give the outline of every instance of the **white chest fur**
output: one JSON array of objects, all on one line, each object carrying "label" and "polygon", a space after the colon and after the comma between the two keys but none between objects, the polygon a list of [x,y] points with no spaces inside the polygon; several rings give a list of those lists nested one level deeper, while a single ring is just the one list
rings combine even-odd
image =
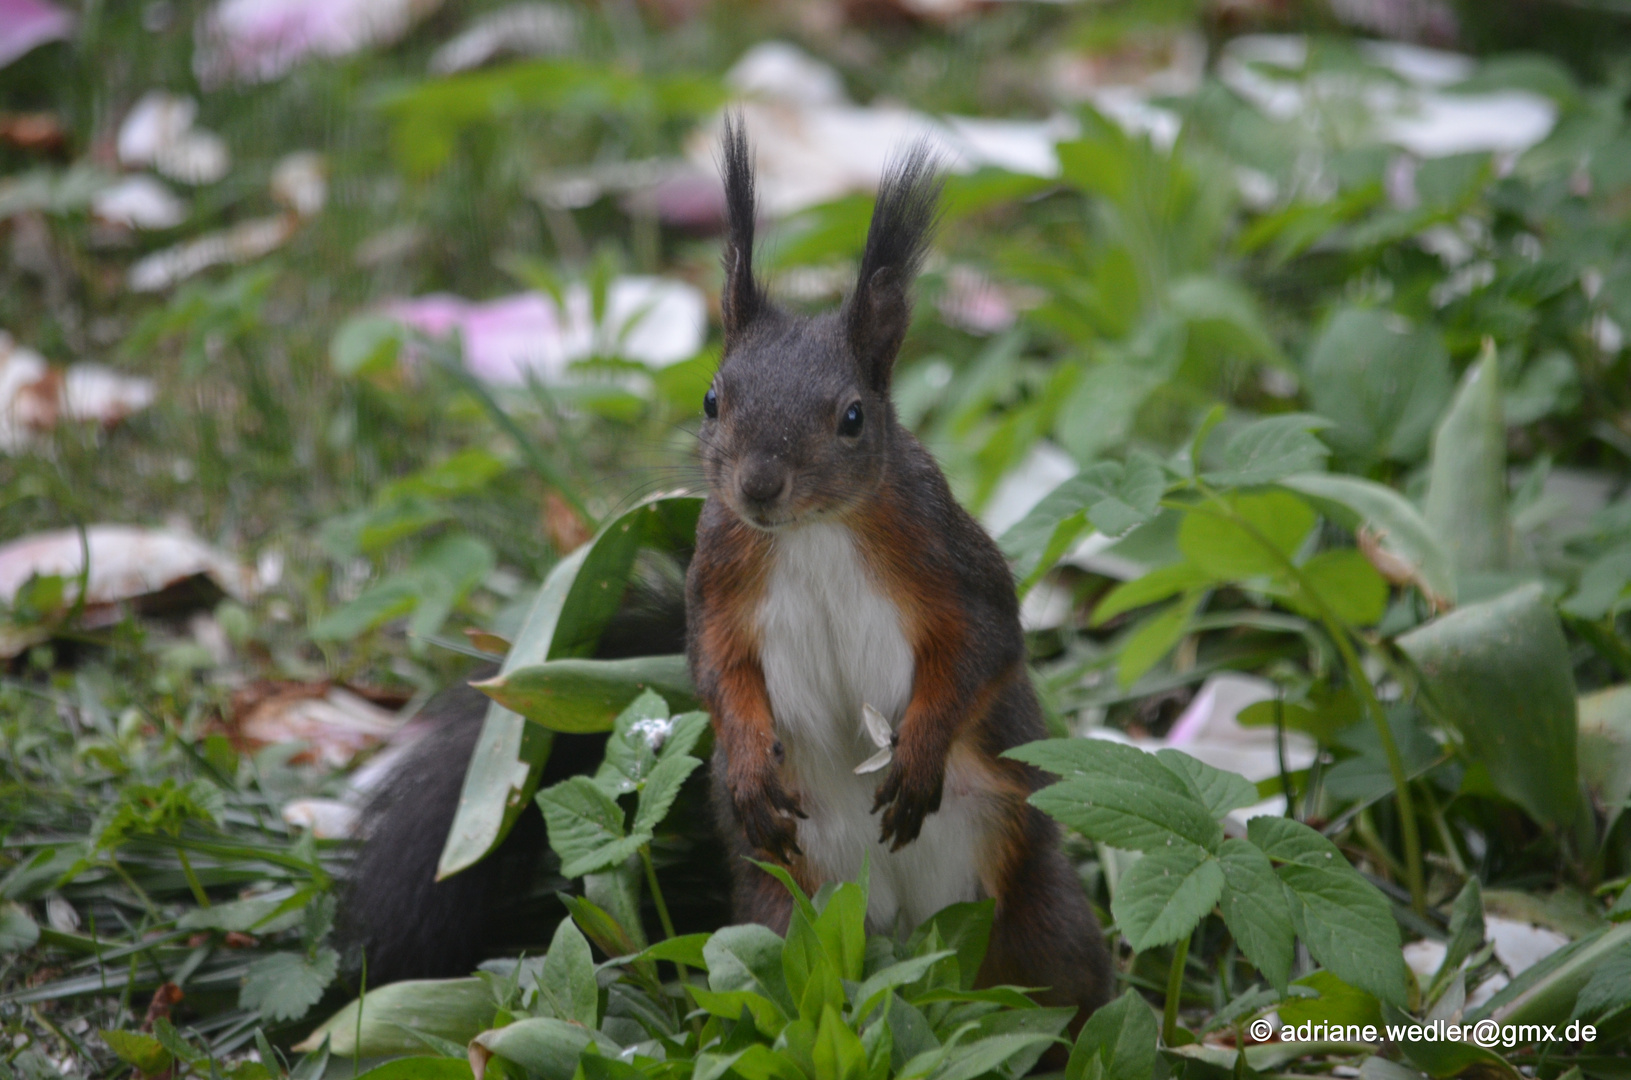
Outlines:
[{"label": "white chest fur", "polygon": [[894,854],[878,842],[880,817],[871,813],[875,791],[884,774],[855,776],[853,769],[876,751],[862,724],[863,705],[871,704],[898,730],[912,693],[914,661],[898,607],[879,587],[846,525],[821,523],[779,533],[765,594],[758,612],[761,660],[777,732],[786,752],[785,772],[808,817],[799,823],[798,840],[811,868],[823,880],[855,879],[865,857],[870,857],[869,922],[876,931],[908,930],[948,903],[978,899],[980,855],[986,831],[978,793],[948,774],[941,810],[927,819],[919,839]]}]

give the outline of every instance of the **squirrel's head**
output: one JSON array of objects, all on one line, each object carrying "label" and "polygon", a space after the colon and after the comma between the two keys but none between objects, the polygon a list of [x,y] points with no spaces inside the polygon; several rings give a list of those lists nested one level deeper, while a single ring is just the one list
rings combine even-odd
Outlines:
[{"label": "squirrel's head", "polygon": [[745,522],[765,530],[844,515],[877,488],[899,431],[889,393],[892,370],[910,320],[910,290],[934,224],[940,184],[929,147],[921,142],[909,148],[885,169],[854,291],[838,310],[810,317],[788,313],[771,304],[752,270],[755,210],[753,165],[740,117],[725,120],[723,165],[728,221],[722,306],[725,355],[704,401],[705,417],[700,434],[704,470],[712,490]]}]

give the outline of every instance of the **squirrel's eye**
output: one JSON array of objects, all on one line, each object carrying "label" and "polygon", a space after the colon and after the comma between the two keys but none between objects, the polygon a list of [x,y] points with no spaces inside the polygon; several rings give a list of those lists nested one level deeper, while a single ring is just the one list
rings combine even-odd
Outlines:
[{"label": "squirrel's eye", "polygon": [[707,418],[714,419],[718,417],[718,399],[714,388],[707,389],[704,399],[704,411]]},{"label": "squirrel's eye", "polygon": [[838,429],[838,435],[846,437],[854,437],[859,435],[862,429],[863,421],[863,413],[860,403],[856,402],[850,405],[842,417]]}]

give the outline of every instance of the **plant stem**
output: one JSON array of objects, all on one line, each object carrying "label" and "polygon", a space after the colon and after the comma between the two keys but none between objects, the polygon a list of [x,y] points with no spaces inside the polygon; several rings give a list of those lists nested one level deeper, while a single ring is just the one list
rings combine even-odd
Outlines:
[{"label": "plant stem", "polygon": [[1181,993],[1191,936],[1187,934],[1176,943],[1166,990],[1163,1018],[1162,1040],[1169,1047],[1174,1045],[1177,1029],[1178,1015]]},{"label": "plant stem", "polygon": [[183,872],[194,898],[202,908],[210,908],[212,905],[207,895],[195,873],[185,850],[178,848],[177,852]]},{"label": "plant stem", "polygon": [[1425,914],[1426,904],[1419,831],[1407,773],[1384,709],[1353,645],[1349,629],[1337,617],[1291,559],[1214,491],[1197,482],[1195,487],[1217,508],[1209,510],[1190,505],[1185,508],[1190,512],[1211,513],[1241,528],[1261,546],[1298,587],[1332,640],[1366,709],[1373,718],[1395,788],[1405,849],[1405,873],[1414,911]]},{"label": "plant stem", "polygon": [[[673,924],[656,875],[650,851],[650,843],[641,845],[639,851],[648,887],[651,892],[661,925],[666,939],[672,939],[678,936]],[[688,969],[682,962],[674,961],[678,980],[684,984],[688,977]]]}]

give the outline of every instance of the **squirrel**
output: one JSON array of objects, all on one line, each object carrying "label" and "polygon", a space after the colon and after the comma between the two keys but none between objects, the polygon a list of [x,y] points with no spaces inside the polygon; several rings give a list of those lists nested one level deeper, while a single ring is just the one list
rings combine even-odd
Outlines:
[{"label": "squirrel", "polygon": [[[930,149],[921,141],[896,157],[883,176],[853,292],[839,309],[807,318],[775,306],[754,276],[755,177],[743,121],[728,116],[722,141],[727,225],[722,301],[724,355],[705,398],[699,441],[708,489],[686,582],[687,649],[692,677],[712,719],[715,742],[711,770],[716,821],[732,852],[734,916],[786,933],[791,894],[749,859],[773,859],[811,894],[826,882],[855,879],[869,859],[869,931],[904,933],[953,902],[994,899],[996,916],[978,983],[1041,987],[1047,1004],[1079,1006],[1075,1025],[1108,999],[1110,959],[1081,883],[1062,853],[1056,825],[1026,800],[1042,783],[1038,769],[1000,756],[1009,748],[1046,737],[1040,703],[1028,677],[1014,579],[996,544],[956,500],[930,453],[896,418],[890,395],[892,370],[911,319],[910,291],[936,221],[941,184]],[[863,714],[877,712],[894,732],[883,782],[859,768],[876,749]]]},{"label": "squirrel", "polygon": [[[724,153],[727,211],[722,362],[705,397],[699,444],[709,489],[681,597],[671,585],[637,582],[596,650],[601,658],[679,651],[682,635],[695,684],[712,717],[711,800],[731,865],[733,918],[787,932],[793,899],[780,883],[748,860],[768,858],[786,867],[807,892],[870,868],[869,931],[906,932],[951,902],[993,898],[996,916],[978,984],[1041,987],[1044,1004],[1078,1007],[1073,1031],[1107,998],[1112,984],[1108,952],[1081,883],[1061,852],[1056,824],[1026,801],[1044,779],[1035,768],[1000,756],[1005,749],[1046,737],[1039,700],[1028,679],[1014,581],[999,549],[957,502],[929,452],[897,421],[890,399],[890,376],[910,319],[910,289],[934,224],[940,185],[927,148],[918,144],[893,163],[880,188],[855,290],[839,311],[803,318],[774,306],[753,275],[754,176],[744,127],[727,120]],[[493,942],[493,899],[543,853],[543,822],[530,813],[493,856],[447,881],[434,883],[435,867],[480,729],[486,699],[461,686],[426,707],[442,726],[421,741],[364,809],[361,846],[342,905],[340,929],[349,954],[367,956],[368,983],[466,974]],[[543,783],[596,767],[605,736],[558,736]],[[869,709],[894,731],[884,779],[856,772],[876,750],[864,715]]]}]

